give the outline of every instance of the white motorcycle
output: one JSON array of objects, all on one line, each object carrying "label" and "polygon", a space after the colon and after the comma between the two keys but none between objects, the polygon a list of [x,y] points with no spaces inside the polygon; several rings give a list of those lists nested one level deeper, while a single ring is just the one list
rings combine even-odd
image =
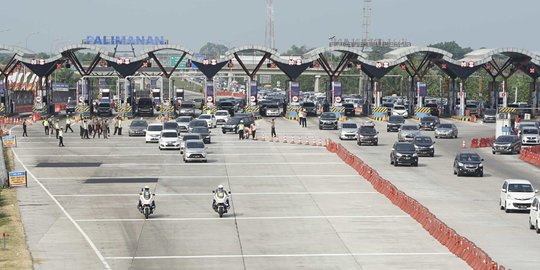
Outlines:
[{"label": "white motorcycle", "polygon": [[227,213],[230,206],[228,198],[229,198],[228,194],[231,194],[230,190],[228,193],[225,191],[219,191],[213,190],[214,195],[213,198],[213,204],[212,204],[214,211],[218,213],[220,218],[222,218],[224,213]]},{"label": "white motorcycle", "polygon": [[151,213],[152,215],[155,208],[154,198],[155,194],[153,194],[148,191],[144,191],[139,194],[140,196],[139,200],[140,200],[139,210],[145,217],[145,219],[149,219],[148,218]]}]

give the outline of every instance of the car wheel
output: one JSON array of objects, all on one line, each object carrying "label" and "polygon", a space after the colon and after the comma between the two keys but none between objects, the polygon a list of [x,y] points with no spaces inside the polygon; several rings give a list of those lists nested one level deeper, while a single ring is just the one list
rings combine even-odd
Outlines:
[{"label": "car wheel", "polygon": [[334,130],[337,130],[338,129],[337,125],[335,128],[334,126]]},{"label": "car wheel", "polygon": [[438,138],[437,134],[436,136],[435,134],[435,138]]},{"label": "car wheel", "polygon": [[512,211],[506,207],[506,200],[504,203],[504,207],[505,213],[509,213]]},{"label": "car wheel", "polygon": [[454,170],[453,169],[453,174],[456,175],[458,173]]},{"label": "car wheel", "polygon": [[394,162],[391,158],[390,160],[390,164],[393,165],[394,163]]},{"label": "car wheel", "polygon": [[457,176],[460,177],[463,175],[459,172],[457,172]]},{"label": "car wheel", "polygon": [[226,134],[226,131],[222,130],[222,133],[225,134]]},{"label": "car wheel", "polygon": [[338,139],[343,140],[343,138],[341,137]]},{"label": "car wheel", "polygon": [[483,177],[483,172],[482,172],[478,174],[479,177]]},{"label": "car wheel", "polygon": [[533,224],[532,223],[530,218],[530,216],[528,220],[529,222],[529,229],[531,229],[531,230],[535,229],[535,225]]},{"label": "car wheel", "polygon": [[492,154],[495,155],[497,153],[494,151],[492,151]]},{"label": "car wheel", "polygon": [[322,130],[322,128],[323,127],[319,126],[319,130]]},{"label": "car wheel", "polygon": [[416,162],[412,165],[415,167],[418,167],[418,162]]},{"label": "car wheel", "polygon": [[500,210],[504,210],[504,207],[501,201],[502,200],[499,200],[499,204]]},{"label": "car wheel", "polygon": [[398,162],[394,160],[394,166],[397,167],[398,166]]},{"label": "car wheel", "polygon": [[429,156],[434,157],[434,153],[430,153],[432,154]]},{"label": "car wheel", "polygon": [[536,222],[536,227],[535,225],[536,229],[536,233],[539,234],[540,234],[540,228],[537,220]]},{"label": "car wheel", "polygon": [[361,142],[359,141],[357,141],[357,145],[360,146],[361,146]]},{"label": "car wheel", "polygon": [[388,130],[387,128],[387,132],[390,132],[389,128]]}]

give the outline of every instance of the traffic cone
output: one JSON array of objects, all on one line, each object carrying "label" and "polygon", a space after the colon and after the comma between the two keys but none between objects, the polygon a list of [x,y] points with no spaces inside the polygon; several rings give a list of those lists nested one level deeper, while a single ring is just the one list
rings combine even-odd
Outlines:
[{"label": "traffic cone", "polygon": [[300,144],[301,146],[302,142],[302,136],[299,136],[298,139],[298,144]]},{"label": "traffic cone", "polygon": [[294,144],[295,144],[294,137],[295,136],[291,136],[291,142],[289,143]]},{"label": "traffic cone", "polygon": [[264,134],[262,134],[261,141],[265,141],[265,137]]},{"label": "traffic cone", "polygon": [[306,137],[306,141],[305,145],[309,146],[310,144],[310,142],[309,137]]},{"label": "traffic cone", "polygon": [[312,146],[317,146],[316,139],[314,136],[312,139]]},{"label": "traffic cone", "polygon": [[466,147],[466,142],[464,139],[462,142],[462,148],[465,149]]},{"label": "traffic cone", "polygon": [[322,140],[320,137],[319,140],[318,146],[322,146],[321,147],[323,146]]},{"label": "traffic cone", "polygon": [[286,134],[283,138],[283,143],[287,143],[287,137]]},{"label": "traffic cone", "polygon": [[[276,136],[275,138],[275,142],[280,142],[279,137],[280,136]],[[271,138],[273,138],[272,136]]]},{"label": "traffic cone", "polygon": [[328,143],[328,139],[325,139],[323,146],[322,144],[323,147],[327,147]]}]

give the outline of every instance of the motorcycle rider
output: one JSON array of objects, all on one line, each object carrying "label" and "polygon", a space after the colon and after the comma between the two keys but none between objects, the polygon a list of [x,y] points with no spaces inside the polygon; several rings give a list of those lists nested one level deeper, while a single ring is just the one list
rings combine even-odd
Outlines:
[{"label": "motorcycle rider", "polygon": [[[228,209],[230,205],[229,202],[228,192],[225,190],[224,189],[223,185],[220,184],[215,191],[216,196],[225,196],[225,203],[226,209]],[[212,208],[215,210],[217,209],[215,198],[213,198]]]},{"label": "motorcycle rider", "polygon": [[[142,205],[141,198],[149,199],[153,197],[154,196],[150,191],[149,185],[148,187],[147,185],[143,187],[145,188],[141,188],[141,192],[139,193],[140,197],[139,197],[137,209],[138,207],[139,211],[142,211]],[[152,212],[154,211],[155,207],[155,200],[152,200],[152,204],[151,206]]]}]

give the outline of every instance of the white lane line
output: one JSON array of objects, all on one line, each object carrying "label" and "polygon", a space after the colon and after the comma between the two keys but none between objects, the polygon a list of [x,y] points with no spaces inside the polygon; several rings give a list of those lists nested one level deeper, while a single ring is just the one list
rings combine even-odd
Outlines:
[{"label": "white lane line", "polygon": [[361,177],[357,174],[346,174],[342,175],[335,174],[331,175],[227,175],[229,176],[221,175],[201,175],[191,176],[169,175],[170,176],[163,175],[143,176],[139,175],[133,176],[114,176],[92,177],[94,176],[86,177],[41,177],[38,179],[45,180],[76,180],[99,179],[112,179],[110,178],[119,179],[146,178],[173,179],[196,179],[219,178],[247,178],[251,179],[264,178],[354,178]]},{"label": "white lane line", "polygon": [[[300,195],[337,195],[360,194],[378,194],[378,192],[366,191],[364,192],[270,192],[264,193],[260,192],[252,193],[248,192],[244,193],[234,193],[233,196],[251,196],[255,195],[270,196],[277,195],[275,196]],[[121,194],[59,194],[53,195],[56,197],[133,197],[134,195],[133,193],[125,194],[119,193]],[[209,196],[209,193],[156,193],[156,196],[205,196],[205,197]]]},{"label": "white lane line", "polygon": [[15,150],[12,151],[16,159],[22,166],[31,178],[33,178],[36,182],[59,208],[63,213],[70,221],[80,233],[98,257],[105,269],[111,269],[111,268],[104,257],[87,234],[85,233],[79,225],[64,208],[58,201],[27,167],[20,159]]},{"label": "white lane line", "polygon": [[[382,219],[405,218],[411,218],[407,215],[387,215],[385,216],[381,215],[377,216],[373,215],[374,216],[292,216],[258,217],[236,217],[237,220],[277,220],[300,219]],[[230,221],[234,222],[234,218],[225,218],[213,217],[211,218],[154,218],[144,219],[138,218],[132,219],[128,218],[122,219],[81,219],[75,220],[78,222],[126,222],[163,221],[212,221],[216,220],[225,221]]]},{"label": "white lane line", "polygon": [[[262,165],[266,165],[270,166],[275,165],[342,165],[344,162],[260,162],[228,163],[230,162],[224,163],[220,162],[212,163],[184,163],[181,162],[177,163],[103,163],[98,167],[88,167],[92,169],[107,167],[141,167],[143,168],[151,166],[187,166],[191,167],[196,166],[241,166]],[[62,169],[62,167],[35,167],[39,164],[28,164],[27,166],[39,168],[43,168]],[[71,167],[63,167],[65,168],[74,169]]]},{"label": "white lane line", "polygon": [[138,260],[161,259],[190,259],[231,258],[253,258],[276,257],[332,257],[355,256],[453,256],[453,254],[449,252],[409,252],[411,253],[400,252],[392,253],[388,252],[386,253],[350,253],[308,254],[255,254],[233,255],[202,255],[180,256],[149,256],[127,257],[106,257],[107,259],[116,260]]},{"label": "white lane line", "polygon": [[[43,155],[21,155],[21,158],[40,157],[56,157],[60,158],[65,157],[125,157],[132,157],[137,158],[143,156],[176,156],[180,157],[181,156],[177,150],[176,152],[166,153],[144,154],[140,153],[135,156],[132,154],[118,155],[120,154],[80,154],[82,155],[74,154],[64,154],[58,155],[60,154],[50,155],[49,154]],[[228,154],[220,153],[212,153],[209,151],[208,155],[215,156],[243,156],[241,157],[250,156],[268,156],[270,153],[226,153]],[[297,156],[295,155],[308,156],[317,156],[328,155],[328,152],[323,152],[319,153],[286,153],[287,156],[292,155]]]},{"label": "white lane line", "polygon": [[[228,145],[218,144],[209,144],[211,150],[214,147],[218,148],[231,149],[243,148],[250,149],[268,149],[267,145],[268,146],[272,146],[276,148],[299,148],[317,150],[324,150],[325,148],[316,146],[318,147],[303,145],[292,144],[282,143],[254,143],[249,145],[235,144]],[[106,147],[100,146],[93,146],[89,144],[88,146],[69,146],[69,148],[65,148],[66,150],[75,149],[157,149],[157,145],[141,146],[110,146]],[[25,150],[63,150],[56,147],[20,147],[20,149]]]}]

